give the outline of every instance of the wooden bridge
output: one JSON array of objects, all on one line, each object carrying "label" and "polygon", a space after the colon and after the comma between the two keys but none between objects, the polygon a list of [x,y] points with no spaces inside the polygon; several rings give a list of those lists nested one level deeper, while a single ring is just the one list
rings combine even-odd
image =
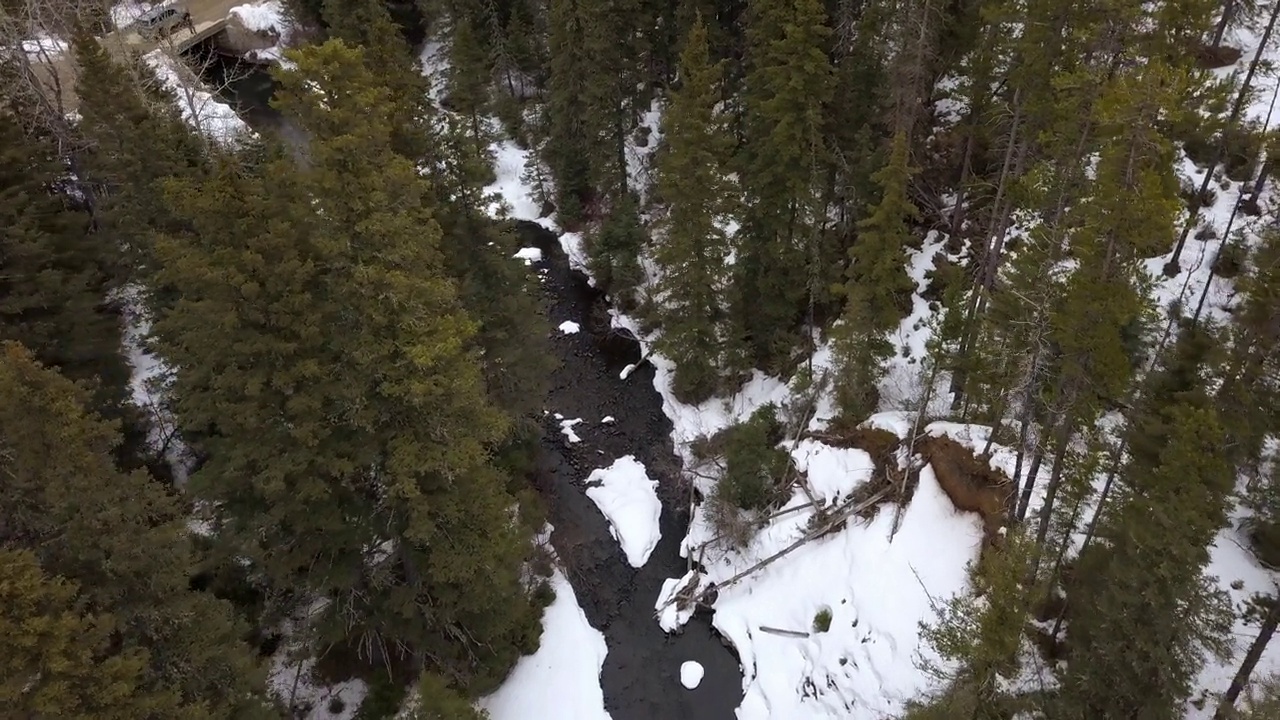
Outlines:
[{"label": "wooden bridge", "polygon": [[[227,27],[230,10],[248,0],[189,0],[184,3],[174,3],[178,7],[186,7],[190,15],[190,25],[183,23],[175,27],[169,33],[154,37],[145,37],[132,27],[122,28],[98,38],[100,43],[119,60],[129,62],[156,49],[175,55],[186,51],[196,44],[215,36]],[[32,67],[40,81],[45,86],[50,98],[56,96],[60,98],[62,112],[71,113],[77,111],[78,103],[75,93],[76,65],[72,51],[66,50],[61,52],[43,51],[32,57]]]}]

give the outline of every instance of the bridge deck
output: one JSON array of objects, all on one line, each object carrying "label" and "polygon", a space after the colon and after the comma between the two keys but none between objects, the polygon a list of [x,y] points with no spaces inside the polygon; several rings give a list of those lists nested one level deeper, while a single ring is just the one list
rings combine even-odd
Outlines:
[{"label": "bridge deck", "polygon": [[[131,28],[115,31],[98,39],[112,54],[121,59],[140,56],[160,47],[181,52],[225,29],[230,11],[234,7],[243,4],[248,0],[190,0],[184,4],[190,13],[194,30],[184,25],[176,27],[165,37],[145,38]],[[60,97],[63,111],[68,113],[76,111],[78,104],[75,92],[76,63],[70,51],[49,58],[49,62],[34,62],[33,66],[41,82],[53,93]]]}]

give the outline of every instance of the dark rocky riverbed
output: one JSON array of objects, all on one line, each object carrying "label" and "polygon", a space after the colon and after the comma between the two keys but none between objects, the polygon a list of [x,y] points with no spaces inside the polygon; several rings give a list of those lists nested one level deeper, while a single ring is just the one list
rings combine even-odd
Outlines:
[{"label": "dark rocky riverbed", "polygon": [[[653,387],[653,368],[644,363],[624,381],[618,376],[627,365],[638,361],[641,353],[635,340],[609,327],[604,296],[589,286],[582,274],[571,270],[555,234],[533,223],[519,223],[518,230],[525,245],[541,247],[545,259],[536,265],[545,271],[541,290],[550,332],[566,320],[581,324],[580,333],[556,336],[552,343],[559,365],[552,376],[538,485],[555,529],[551,540],[589,622],[603,633],[609,650],[600,676],[607,709],[614,720],[731,720],[742,696],[742,676],[736,656],[713,631],[707,618],[695,617],[679,635],[667,635],[653,618],[653,606],[664,580],[686,574],[686,563],[678,551],[687,523],[687,493],[680,483],[679,462],[672,449],[670,422],[662,410],[662,399]],[[585,495],[583,481],[593,469],[605,467],[624,455],[634,455],[660,484],[662,538],[643,568],[631,568],[596,505]],[[688,659],[702,663],[706,674],[697,690],[685,690],[679,681],[679,666]],[[569,444],[553,414],[584,420],[573,428],[582,441]],[[616,418],[612,424],[600,424],[605,416]]]}]

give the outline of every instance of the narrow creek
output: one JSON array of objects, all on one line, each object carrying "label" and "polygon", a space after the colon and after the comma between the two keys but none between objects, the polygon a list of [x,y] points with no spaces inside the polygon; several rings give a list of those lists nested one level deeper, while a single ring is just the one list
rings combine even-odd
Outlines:
[{"label": "narrow creek", "polygon": [[[687,498],[680,488],[679,461],[673,451],[670,422],[662,410],[662,399],[653,386],[653,367],[644,363],[624,381],[619,376],[625,367],[640,360],[639,344],[611,329],[604,297],[571,268],[555,234],[534,223],[520,222],[516,228],[525,244],[541,248],[542,292],[549,330],[568,320],[581,324],[581,332],[557,337],[552,344],[559,363],[552,376],[537,488],[548,503],[553,545],[589,622],[603,633],[609,650],[600,676],[606,705],[613,720],[729,720],[742,698],[742,678],[737,657],[715,634],[707,617],[697,615],[679,635],[667,635],[653,618],[654,604],[664,580],[686,574],[686,563],[678,552],[687,524]],[[586,495],[583,483],[593,469],[605,467],[624,455],[634,455],[658,482],[662,502],[661,539],[643,568],[631,568],[601,513]],[[685,690],[679,681],[679,666],[688,659],[701,663],[706,674],[696,690]],[[555,419],[555,413],[584,420],[573,428],[582,442],[569,443]],[[610,425],[599,422],[608,415],[615,419]]]},{"label": "narrow creek", "polygon": [[[588,284],[584,275],[571,269],[557,236],[536,223],[521,221],[515,227],[524,245],[542,248],[544,259],[534,264],[540,270],[544,319],[549,333],[566,319],[580,324],[582,332],[556,337],[551,345],[558,362],[550,381],[547,419],[535,481],[555,530],[550,539],[588,621],[603,634],[609,650],[600,675],[605,705],[613,720],[732,720],[742,697],[742,676],[737,657],[712,629],[709,617],[699,613],[676,635],[667,635],[655,620],[653,607],[663,582],[687,572],[678,548],[687,526],[687,496],[681,488],[679,462],[673,451],[670,424],[653,384],[653,368],[644,363],[624,381],[619,375],[626,366],[639,360],[640,348],[634,339],[611,330],[604,296]],[[621,456],[634,455],[659,482],[661,539],[643,568],[631,568],[599,509],[585,494],[584,481],[592,470],[605,467]],[[264,67],[219,56],[222,94],[258,132],[280,133],[288,143],[296,133],[269,104],[274,85]],[[683,661],[698,661],[706,671],[699,687],[691,691],[680,685],[679,670]],[[554,415],[584,420],[574,428],[582,442],[569,444]],[[608,415],[616,419],[608,425],[599,422]]]}]

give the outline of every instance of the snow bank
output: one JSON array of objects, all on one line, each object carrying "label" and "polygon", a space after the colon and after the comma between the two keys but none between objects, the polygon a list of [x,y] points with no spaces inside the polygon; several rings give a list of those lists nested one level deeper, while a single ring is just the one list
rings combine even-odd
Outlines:
[{"label": "snow bank", "polygon": [[[885,506],[868,525],[853,523],[844,531],[811,543],[753,576],[749,583],[722,587],[715,607],[714,626],[736,646],[744,668],[744,699],[738,713],[739,720],[829,720],[833,718],[876,720],[902,712],[905,702],[929,687],[927,677],[916,667],[916,659],[933,655],[920,636],[919,622],[936,617],[931,598],[942,599],[967,590],[967,564],[976,557],[982,539],[978,517],[956,511],[928,468],[923,469],[914,499],[904,512],[898,533],[890,538],[894,509]],[[788,533],[774,526],[764,532],[745,556],[726,557],[708,567],[714,577],[725,577],[786,546],[804,528],[791,526]],[[760,631],[762,626],[811,633],[807,638],[787,637]],[[826,632],[814,632],[814,619],[822,611],[830,612],[831,624]]]},{"label": "snow bank", "polygon": [[525,261],[526,265],[541,261],[544,257],[541,249],[534,247],[525,247],[516,252],[512,257]]},{"label": "snow bank", "polygon": [[608,649],[601,633],[590,626],[576,599],[573,588],[557,568],[551,580],[556,597],[543,615],[543,632],[538,652],[521,659],[499,689],[478,703],[495,720],[609,720],[598,678]]},{"label": "snow bank", "polygon": [[237,18],[247,30],[260,33],[284,36],[291,28],[286,15],[283,3],[278,0],[264,0],[263,2],[251,3],[233,7],[229,12],[229,16]]},{"label": "snow bank", "polygon": [[587,479],[588,487],[586,493],[608,519],[612,535],[618,540],[629,563],[636,568],[643,567],[660,539],[659,519],[661,512],[661,504],[656,494],[657,482],[649,478],[643,465],[632,456],[623,456],[607,468],[594,470]]},{"label": "snow bank", "polygon": [[171,92],[185,120],[208,138],[223,145],[234,147],[246,136],[250,136],[254,133],[232,108],[201,87],[186,82],[176,60],[165,54],[160,48],[143,55],[143,60],[152,69],[163,86]]},{"label": "snow bank", "polygon": [[152,3],[126,1],[114,5],[111,9],[111,19],[114,26],[118,29],[123,30],[129,27],[144,14],[153,7],[158,7],[172,3]]}]

